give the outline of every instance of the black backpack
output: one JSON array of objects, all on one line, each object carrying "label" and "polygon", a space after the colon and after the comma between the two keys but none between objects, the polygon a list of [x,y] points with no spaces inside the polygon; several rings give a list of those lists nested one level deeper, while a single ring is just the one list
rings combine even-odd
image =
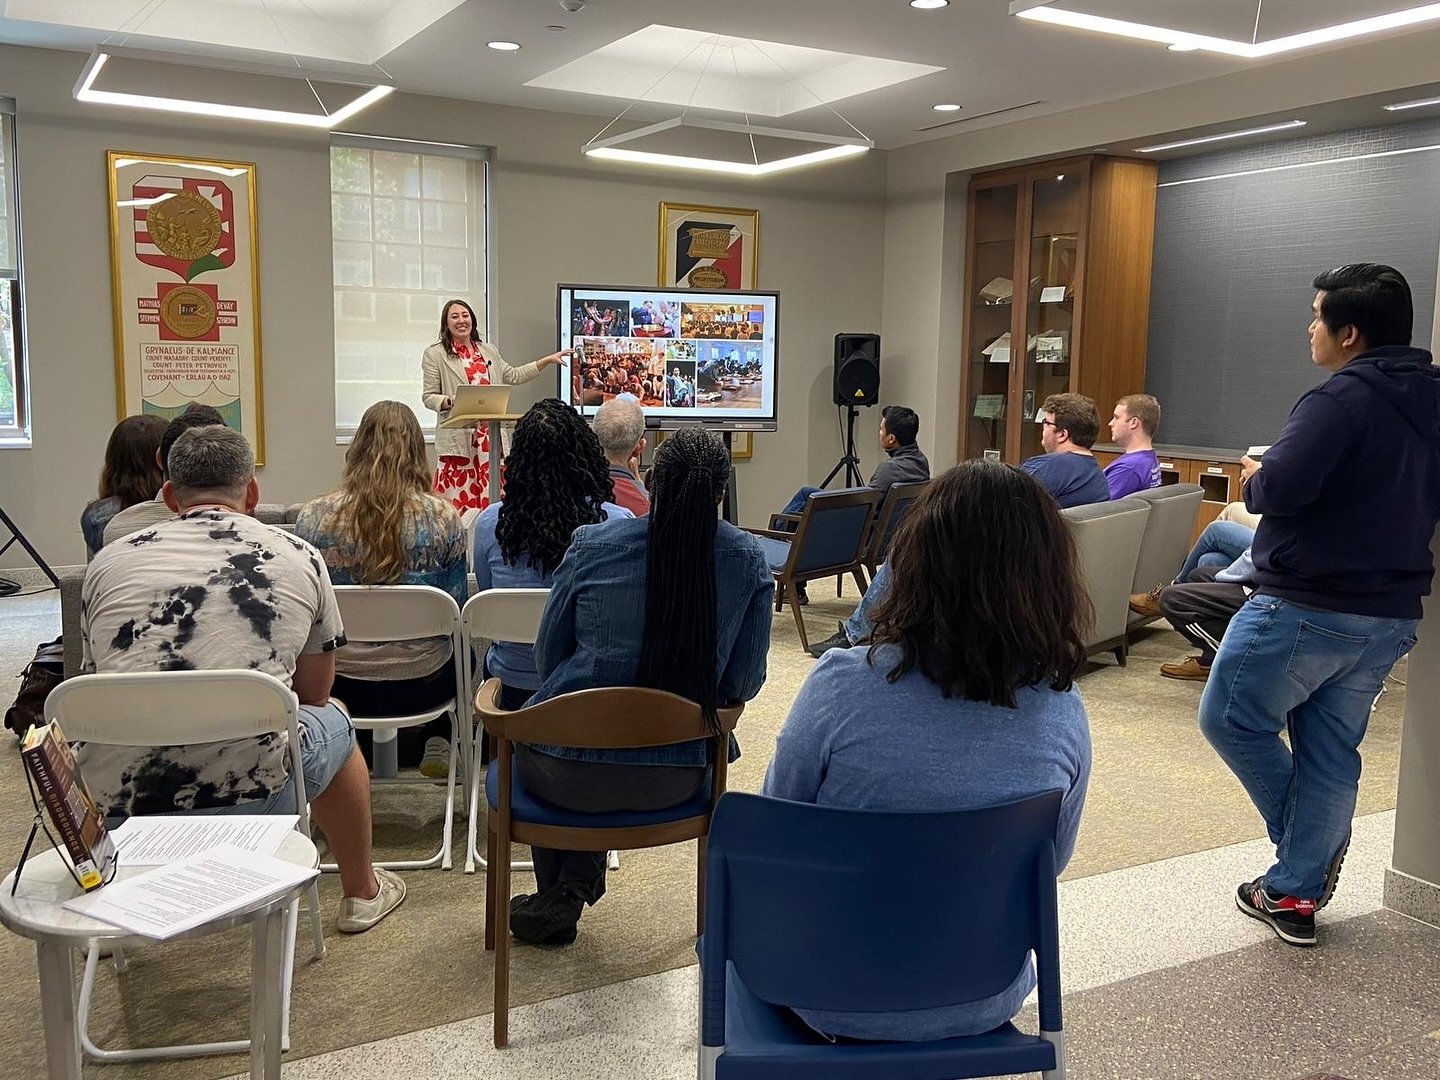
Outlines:
[{"label": "black backpack", "polygon": [[19,738],[23,738],[31,725],[38,725],[44,723],[43,708],[48,693],[64,679],[64,652],[62,638],[39,645],[33,659],[22,673],[22,683],[13,704],[5,713],[3,724]]}]

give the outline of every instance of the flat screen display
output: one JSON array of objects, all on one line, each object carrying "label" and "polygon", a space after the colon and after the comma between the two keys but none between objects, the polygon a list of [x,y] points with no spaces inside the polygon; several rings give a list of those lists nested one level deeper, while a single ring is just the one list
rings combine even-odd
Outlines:
[{"label": "flat screen display", "polygon": [[562,371],[560,397],[589,417],[606,401],[624,392],[640,401],[650,426],[675,427],[702,422],[733,430],[772,430],[776,427],[778,314],[778,292],[708,291],[627,286],[559,285],[558,290],[559,348],[578,350],[570,357],[567,380]]}]

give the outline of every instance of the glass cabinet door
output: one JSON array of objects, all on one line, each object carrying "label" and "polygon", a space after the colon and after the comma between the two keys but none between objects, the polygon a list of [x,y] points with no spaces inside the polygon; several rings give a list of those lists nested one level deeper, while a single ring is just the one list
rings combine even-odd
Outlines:
[{"label": "glass cabinet door", "polygon": [[965,352],[967,396],[964,419],[964,457],[980,457],[986,449],[1004,453],[1010,409],[1008,400],[1014,353],[1012,341],[1017,247],[1020,185],[1011,184],[984,188],[974,191],[972,253],[969,295],[968,336]]},{"label": "glass cabinet door", "polygon": [[1031,228],[1029,237],[1026,342],[1016,358],[1023,364],[1021,408],[1024,414],[1020,432],[1021,460],[1042,452],[1040,427],[1036,415],[1047,395],[1067,392],[1071,385],[1071,354],[1083,203],[1083,175],[1074,171],[1043,176],[1031,182]]}]

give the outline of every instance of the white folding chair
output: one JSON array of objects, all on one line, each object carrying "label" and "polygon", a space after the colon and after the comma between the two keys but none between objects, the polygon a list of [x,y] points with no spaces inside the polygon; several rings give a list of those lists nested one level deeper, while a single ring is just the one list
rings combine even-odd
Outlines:
[{"label": "white folding chair", "polygon": [[[298,831],[310,839],[309,805],[303,777],[297,699],[293,691],[274,676],[247,669],[83,675],[62,682],[45,699],[45,720],[58,721],[68,740],[134,747],[185,745],[251,738],[283,731],[287,733],[289,766],[297,797]],[[112,1062],[249,1053],[250,1040],[105,1050],[94,1044],[87,1029],[100,949],[93,945],[88,950],[75,1018],[83,1053],[99,1061]],[[289,1012],[299,907],[297,900],[285,917],[282,995],[282,1050],[289,1050]],[[312,883],[308,891],[314,960],[325,955],[317,885]],[[116,967],[123,971],[123,956],[117,953]]]},{"label": "white folding chair", "polygon": [[[456,691],[459,696],[465,685],[467,666],[460,628],[460,610],[452,595],[431,586],[410,585],[365,586],[343,585],[334,588],[348,642],[395,642],[442,637],[450,638]],[[414,714],[380,717],[351,715],[356,730],[393,733],[401,728],[419,726],[448,714],[451,719],[451,752],[446,781],[446,801],[441,848],[426,860],[375,861],[374,865],[390,869],[452,868],[451,852],[457,767],[468,762],[465,745],[470,733],[461,724],[457,697],[453,695],[439,706]],[[416,784],[437,784],[441,781],[417,776],[372,777],[371,785]],[[339,868],[333,864],[323,864],[321,869],[331,873]]]},{"label": "white folding chair", "polygon": [[[535,642],[549,593],[548,589],[528,588],[524,589],[493,589],[482,591],[468,600],[461,614],[461,631],[467,657],[474,649],[477,667],[483,666],[483,654],[489,643],[496,641],[530,644]],[[474,698],[479,685],[478,673],[468,662],[465,666],[466,680],[463,693],[471,738],[469,749],[469,812],[465,872],[474,873],[477,865],[487,867],[486,858],[476,849],[483,771],[480,765],[484,735],[483,727],[474,723]],[[533,870],[531,862],[512,862],[512,870]]]}]

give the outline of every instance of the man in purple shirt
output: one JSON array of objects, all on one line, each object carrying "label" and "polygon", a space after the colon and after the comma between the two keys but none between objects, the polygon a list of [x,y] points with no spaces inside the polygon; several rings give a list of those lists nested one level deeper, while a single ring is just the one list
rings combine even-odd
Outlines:
[{"label": "man in purple shirt", "polygon": [[1161,418],[1161,408],[1156,398],[1147,394],[1132,394],[1121,398],[1115,406],[1110,425],[1111,441],[1122,448],[1123,454],[1103,470],[1112,501],[1139,491],[1159,487],[1161,483],[1159,464],[1152,442]]}]

